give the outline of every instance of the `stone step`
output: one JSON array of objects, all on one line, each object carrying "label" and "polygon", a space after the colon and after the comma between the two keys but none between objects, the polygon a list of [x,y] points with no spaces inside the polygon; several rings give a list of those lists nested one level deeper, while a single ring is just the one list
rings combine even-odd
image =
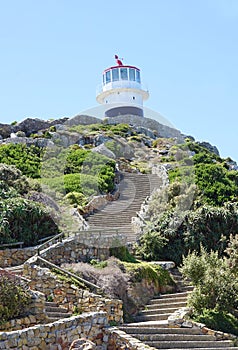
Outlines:
[{"label": "stone step", "polygon": [[184,301],[174,302],[175,301],[170,302],[166,302],[162,300],[160,302],[156,300],[156,302],[151,304],[146,305],[146,309],[150,309],[157,308],[155,309],[163,308],[167,308],[165,307],[172,308],[177,308],[186,307],[187,305],[187,303],[186,298]]},{"label": "stone step", "polygon": [[47,314],[52,313],[66,313],[64,314],[68,313],[68,310],[66,308],[55,306],[47,306],[45,310]]},{"label": "stone step", "polygon": [[155,305],[159,303],[160,305],[160,301],[162,303],[169,303],[170,301],[170,300],[174,303],[178,303],[183,302],[181,303],[187,302],[187,297],[177,297],[173,298],[165,298],[151,299],[149,302],[148,306],[151,305]]},{"label": "stone step", "polygon": [[[129,334],[160,334],[164,335],[169,332],[171,334],[184,335],[188,334],[188,329],[186,328],[179,328],[157,327],[150,325],[146,326],[142,326],[142,325],[136,327],[136,326],[125,325],[120,327],[119,328],[123,331],[124,331]],[[189,334],[194,335],[201,335],[203,334],[199,328],[190,328],[189,330]],[[137,337],[137,336],[138,335],[134,336]]]},{"label": "stone step", "polygon": [[67,308],[61,307],[56,303],[54,302],[50,302],[46,301],[45,306],[45,312],[48,318],[49,322],[53,322],[60,319],[65,318],[71,317],[72,315],[72,313],[68,312]]},{"label": "stone step", "polygon": [[58,312],[46,312],[47,316],[50,318],[56,318],[58,319],[71,317],[72,315],[72,313]]},{"label": "stone step", "polygon": [[46,301],[45,304],[46,307],[58,307],[58,304],[56,302]]},{"label": "stone step", "polygon": [[171,314],[172,313],[162,313],[164,314],[156,313],[158,314],[148,315],[139,315],[135,317],[135,321],[137,322],[152,321],[167,320],[168,318]]},{"label": "stone step", "polygon": [[194,288],[194,286],[190,285],[186,285],[188,286],[184,286],[180,288],[182,292],[183,291],[192,291]]},{"label": "stone step", "polygon": [[203,342],[212,342],[216,341],[215,337],[211,335],[207,335],[199,334],[201,335],[185,334],[140,334],[136,333],[132,334],[130,332],[131,336],[135,337],[143,342],[151,341],[166,342],[174,341],[179,342],[179,341],[194,342],[202,341]]},{"label": "stone step", "polygon": [[189,292],[180,292],[178,293],[173,293],[165,294],[161,294],[157,296],[154,296],[152,300],[161,299],[178,299],[188,297]]},{"label": "stone step", "polygon": [[215,348],[216,350],[221,348],[225,348],[229,349],[233,345],[231,341],[227,340],[221,341],[188,341],[184,340],[186,341],[166,341],[162,342],[158,341],[149,341],[145,344],[159,349],[195,349],[193,348],[202,349],[206,348],[208,349]]},{"label": "stone step", "polygon": [[140,311],[139,315],[137,316],[142,316],[146,315],[151,316],[149,315],[164,314],[171,314],[175,312],[175,311],[179,309],[177,308],[153,308],[155,309],[145,310]]}]

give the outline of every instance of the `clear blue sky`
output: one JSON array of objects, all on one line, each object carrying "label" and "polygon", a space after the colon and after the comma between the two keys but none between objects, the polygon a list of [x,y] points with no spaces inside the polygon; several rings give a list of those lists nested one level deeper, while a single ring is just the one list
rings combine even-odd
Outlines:
[{"label": "clear blue sky", "polygon": [[28,117],[35,117],[47,119],[75,115],[88,108],[96,106],[95,91],[101,79],[101,73],[103,69],[114,64],[114,53],[124,58],[124,63],[138,66],[141,70],[143,80],[148,85],[150,92],[150,99],[146,102],[146,106],[160,113],[185,134],[193,135],[197,140],[208,141],[218,147],[223,157],[229,156],[238,161],[237,147],[238,143],[237,131],[238,93],[238,0],[149,0],[145,1],[125,0],[116,1],[76,0],[0,0],[0,123],[8,123]]}]

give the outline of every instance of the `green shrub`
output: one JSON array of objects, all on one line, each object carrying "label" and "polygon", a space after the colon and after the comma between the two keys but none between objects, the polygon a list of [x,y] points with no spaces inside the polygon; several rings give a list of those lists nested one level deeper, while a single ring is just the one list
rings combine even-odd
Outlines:
[{"label": "green shrub", "polygon": [[[169,171],[169,178],[171,182],[178,180],[196,184],[200,192],[203,201],[211,205],[222,206],[224,202],[237,201],[238,193],[238,171],[230,171],[228,168],[227,161],[220,158],[220,157],[194,142],[188,141],[187,143],[180,145],[180,149],[183,150],[189,149],[195,153],[192,159],[185,156],[180,166]],[[173,146],[174,148],[178,146]]]},{"label": "green shrub", "polygon": [[86,203],[86,198],[82,193],[78,192],[74,192],[76,191],[72,192],[69,192],[65,197],[65,199],[69,201],[70,204],[75,204],[80,206],[84,206]]},{"label": "green shrub", "polygon": [[25,194],[30,189],[30,185],[28,180],[26,176],[22,175],[22,172],[14,166],[10,165],[2,164],[0,164],[0,181],[3,181],[5,184],[5,186],[9,186],[9,189],[12,188],[20,194]]},{"label": "green shrub", "polygon": [[236,200],[238,195],[238,188],[237,184],[238,172],[237,173],[237,177],[233,178],[229,175],[229,171],[221,164],[199,164],[195,166],[195,181],[207,203],[220,206],[225,202]]},{"label": "green shrub", "polygon": [[40,176],[41,162],[43,154],[43,150],[41,148],[34,146],[27,146],[23,144],[15,144],[9,143],[11,144],[0,145],[0,163],[4,163],[10,165],[14,165],[25,175],[34,178],[39,178]]},{"label": "green shrub", "polygon": [[0,272],[0,324],[20,316],[23,316],[26,310],[27,305],[30,303],[31,299],[30,295],[25,287],[21,286],[20,279],[2,269]]},{"label": "green shrub", "polygon": [[183,258],[183,266],[179,269],[185,277],[191,280],[191,282],[195,287],[188,300],[189,305],[191,305],[195,311],[195,314],[200,314],[205,309],[215,309],[222,312],[235,312],[238,306],[238,281],[237,274],[233,273],[230,269],[228,260],[224,258],[219,258],[218,253],[211,251],[209,254],[202,246],[200,254],[192,253],[188,254],[188,256]]},{"label": "green shrub", "polygon": [[174,284],[168,271],[163,269],[162,267],[156,264],[153,264],[142,262],[133,263],[129,262],[123,262],[123,264],[126,270],[130,275],[130,280],[133,282],[140,282],[144,279],[154,283],[157,287],[162,286],[160,287],[167,285],[172,285]]},{"label": "green shrub", "polygon": [[160,257],[163,250],[168,240],[164,237],[158,232],[151,231],[144,234],[140,239],[139,244],[136,251],[137,253],[142,259],[147,261],[156,260]]},{"label": "green shrub", "polygon": [[39,239],[59,233],[57,225],[54,221],[53,218],[48,210],[38,203],[21,198],[8,198],[0,201],[0,244],[23,241],[25,246],[32,246],[38,244]]},{"label": "green shrub", "polygon": [[113,256],[117,258],[122,261],[126,262],[130,262],[132,263],[136,262],[136,260],[133,255],[131,255],[127,247],[123,246],[117,246],[119,247],[114,247],[110,248],[110,256]]},{"label": "green shrub", "polygon": [[[177,265],[181,263],[183,255],[187,255],[189,251],[195,251],[199,252],[201,244],[208,250],[216,249],[220,255],[224,253],[230,234],[238,234],[238,207],[236,203],[227,203],[222,207],[218,207],[203,205],[196,209],[192,210],[183,210],[179,206],[179,210],[173,209],[168,209],[163,213],[150,213],[151,221],[148,220],[147,227],[145,228],[148,232],[143,235],[140,240],[138,250],[146,260],[156,259],[167,260],[173,260]],[[161,245],[162,239],[165,239],[164,250]]]},{"label": "green shrub", "polygon": [[226,312],[222,312],[217,310],[203,309],[202,314],[195,317],[195,320],[202,323],[206,324],[206,326],[214,330],[222,331],[222,332],[234,334],[234,335],[238,336],[238,320],[235,316],[231,314]]},{"label": "green shrub", "polygon": [[0,181],[0,200],[3,199],[12,198],[10,197],[15,197],[19,196],[19,193],[12,187],[8,186],[8,184],[6,182],[2,181]]}]

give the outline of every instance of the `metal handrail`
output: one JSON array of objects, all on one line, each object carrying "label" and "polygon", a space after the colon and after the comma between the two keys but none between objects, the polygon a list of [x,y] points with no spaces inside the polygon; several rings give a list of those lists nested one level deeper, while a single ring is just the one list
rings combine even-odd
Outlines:
[{"label": "metal handrail", "polygon": [[1,243],[0,248],[5,247],[17,246],[18,245],[19,245],[21,249],[24,244],[24,242],[12,242],[14,243],[10,243],[2,244]]},{"label": "metal handrail", "polygon": [[102,292],[101,288],[96,285],[95,284],[88,281],[80,277],[79,276],[59,267],[56,265],[52,263],[47,260],[43,259],[42,257],[38,256],[37,259],[44,263],[44,264],[49,266],[57,270],[61,273],[65,275],[67,275],[74,278],[80,282],[88,286],[93,289],[101,290]]},{"label": "metal handrail", "polygon": [[60,241],[62,241],[63,235],[64,237],[64,233],[59,233],[61,234],[58,234],[53,237],[40,245],[38,245],[37,250],[37,255],[40,255],[40,251],[50,243],[55,241],[55,240],[59,238],[61,239]]}]

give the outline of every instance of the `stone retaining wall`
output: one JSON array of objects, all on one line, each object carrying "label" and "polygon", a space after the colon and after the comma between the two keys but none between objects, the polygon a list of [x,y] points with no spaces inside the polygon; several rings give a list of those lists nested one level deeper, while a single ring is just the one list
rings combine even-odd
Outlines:
[{"label": "stone retaining wall", "polygon": [[[94,259],[106,260],[110,255],[110,248],[118,244],[125,245],[125,239],[121,234],[117,234],[113,231],[102,232],[98,231],[92,232],[85,230],[79,232],[77,235],[68,237],[61,242],[56,243],[47,248],[41,253],[42,257],[57,265],[60,265],[64,263],[75,263],[80,261],[85,262]],[[9,267],[21,265],[37,253],[37,247],[31,247],[27,248],[17,248],[0,250],[0,268]]]},{"label": "stone retaining wall", "polygon": [[73,285],[72,282],[65,280],[61,280],[47,268],[42,268],[32,263],[24,263],[24,275],[30,279],[31,281],[29,285],[32,290],[36,290],[41,292],[49,299],[66,308],[71,312],[78,312],[78,313],[94,311],[106,311],[108,316],[108,320],[118,324],[123,322],[123,316],[122,301],[117,299],[110,299],[90,292],[84,289],[80,289]]},{"label": "stone retaining wall", "polygon": [[31,303],[28,305],[27,310],[27,316],[10,320],[10,321],[3,323],[5,324],[0,324],[0,331],[4,331],[5,330],[10,331],[22,329],[28,327],[33,326],[36,324],[41,324],[47,321],[47,317],[45,314],[45,298],[44,294],[36,291],[29,291],[31,295]]},{"label": "stone retaining wall", "polygon": [[122,331],[117,328],[112,327],[114,328],[110,328],[107,330],[108,338],[108,343],[107,350],[122,350],[126,349],[131,350],[157,350],[153,347],[149,347],[151,346],[146,345],[139,340]]},{"label": "stone retaining wall", "polygon": [[92,232],[86,230],[81,232],[75,236],[71,236],[61,242],[59,242],[47,248],[41,252],[41,256],[47,260],[55,264],[60,266],[61,264],[68,263],[86,262],[92,259],[97,259],[104,260],[109,258],[110,254],[110,248],[124,243],[124,236],[115,233],[115,231],[109,232],[100,231]]},{"label": "stone retaining wall", "polygon": [[3,267],[8,267],[17,266],[22,264],[31,257],[36,254],[36,247],[30,247],[28,248],[20,248],[8,249],[0,250],[0,267],[5,268]]},{"label": "stone retaining wall", "polygon": [[25,350],[58,350],[68,347],[73,340],[84,337],[94,342],[98,347],[98,349],[105,350],[107,349],[108,336],[105,333],[104,329],[108,324],[107,316],[105,312],[90,312],[92,313],[83,314],[78,316],[74,316],[51,323],[32,327],[16,331],[8,332],[0,332],[0,349]]}]

